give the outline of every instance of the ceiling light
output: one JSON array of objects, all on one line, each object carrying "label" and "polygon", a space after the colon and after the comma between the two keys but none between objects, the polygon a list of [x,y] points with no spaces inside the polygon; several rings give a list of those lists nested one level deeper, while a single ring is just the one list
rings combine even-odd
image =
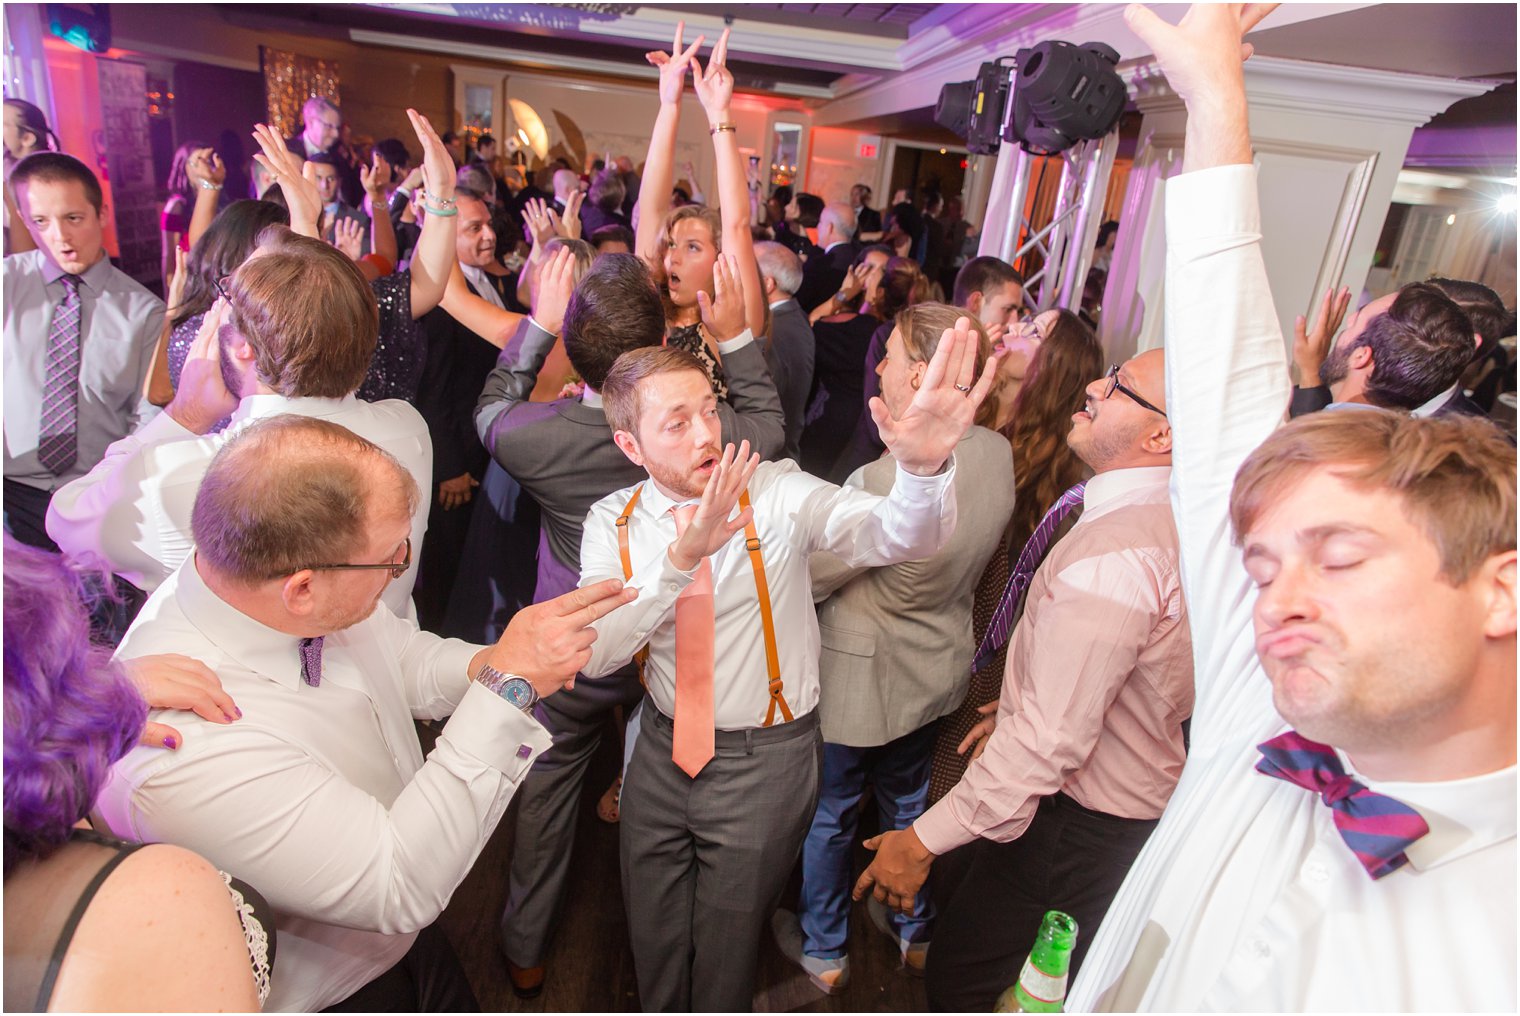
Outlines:
[{"label": "ceiling light", "polygon": [[1455,224],[1456,220],[1456,215],[1453,213],[1447,216],[1445,222],[1446,226],[1451,226]]}]

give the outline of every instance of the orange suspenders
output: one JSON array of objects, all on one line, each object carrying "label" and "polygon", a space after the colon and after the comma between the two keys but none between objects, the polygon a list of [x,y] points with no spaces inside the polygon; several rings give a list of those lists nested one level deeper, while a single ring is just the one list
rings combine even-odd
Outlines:
[{"label": "orange suspenders", "polygon": [[[770,704],[764,726],[773,726],[778,708],[783,722],[790,722],[794,717],[785,701],[770,599],[760,541],[753,520],[746,527],[746,549],[750,557],[756,585],[761,615],[769,680]],[[628,523],[642,491],[642,484],[634,492],[615,522],[618,532],[619,548],[625,581],[632,580],[632,566],[629,546]],[[634,656],[642,677],[644,662],[648,654],[647,644]],[[741,494],[739,504],[742,509],[751,506],[747,490]]]}]

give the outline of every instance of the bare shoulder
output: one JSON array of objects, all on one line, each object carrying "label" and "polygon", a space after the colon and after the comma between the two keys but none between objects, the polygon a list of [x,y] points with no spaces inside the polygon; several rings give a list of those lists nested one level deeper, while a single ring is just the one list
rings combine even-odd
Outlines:
[{"label": "bare shoulder", "polygon": [[81,920],[64,959],[50,1005],[52,1010],[185,1011],[251,1011],[259,1009],[244,934],[223,876],[211,864],[191,851],[164,844],[146,846],[125,859],[102,884]]}]

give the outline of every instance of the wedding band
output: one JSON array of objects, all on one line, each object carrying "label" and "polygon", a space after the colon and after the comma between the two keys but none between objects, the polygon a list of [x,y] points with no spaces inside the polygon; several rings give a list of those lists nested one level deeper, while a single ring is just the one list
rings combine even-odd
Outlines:
[{"label": "wedding band", "polygon": [[970,386],[955,384],[952,386],[957,390],[965,394],[969,394],[971,390]]}]

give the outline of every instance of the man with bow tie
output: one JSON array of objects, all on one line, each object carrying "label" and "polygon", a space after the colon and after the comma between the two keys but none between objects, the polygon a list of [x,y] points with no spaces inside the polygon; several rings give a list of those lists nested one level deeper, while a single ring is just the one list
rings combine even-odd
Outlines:
[{"label": "man with bow tie", "polygon": [[1168,408],[1176,429],[1172,494],[1195,638],[1196,699],[1190,757],[1167,811],[1115,898],[1067,1002],[1073,1011],[1515,1010],[1516,1004],[1516,462],[1513,449],[1483,420],[1415,419],[1386,410],[1316,415],[1282,425],[1290,388],[1284,347],[1266,278],[1244,85],[1242,38],[1271,6],[1199,4],[1174,28],[1137,5],[1125,15],[1188,108],[1183,173],[1166,185]]}]

